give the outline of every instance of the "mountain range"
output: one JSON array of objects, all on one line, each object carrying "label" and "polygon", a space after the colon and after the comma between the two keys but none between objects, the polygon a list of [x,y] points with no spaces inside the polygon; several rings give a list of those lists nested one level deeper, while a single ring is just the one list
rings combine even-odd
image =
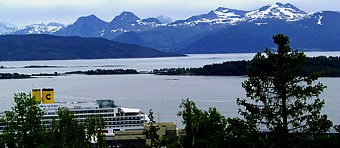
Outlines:
[{"label": "mountain range", "polygon": [[184,20],[173,20],[165,16],[153,17],[142,19],[131,12],[123,12],[119,15],[115,17],[109,22],[105,22],[94,15],[84,16],[79,18],[72,24],[68,26],[56,23],[30,25],[13,29],[13,25],[5,24],[0,24],[0,34],[47,34],[59,36],[73,36],[103,38],[110,40],[153,48],[165,51],[184,53],[224,53],[247,52],[254,52],[263,51],[266,47],[271,48],[276,47],[272,42],[271,37],[279,32],[289,36],[292,47],[307,51],[331,51],[340,50],[340,13],[335,11],[323,11],[311,13],[307,13],[291,4],[276,3],[271,5],[267,5],[255,10],[249,11],[220,7],[205,14],[196,15]]}]

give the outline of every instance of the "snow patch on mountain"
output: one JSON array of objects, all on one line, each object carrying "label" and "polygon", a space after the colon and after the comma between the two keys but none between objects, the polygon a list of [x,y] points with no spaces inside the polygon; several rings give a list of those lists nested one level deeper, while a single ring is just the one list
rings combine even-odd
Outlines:
[{"label": "snow patch on mountain", "polygon": [[[118,29],[111,30],[111,32],[115,33],[118,32],[128,32],[130,31],[122,28],[118,28]],[[105,32],[105,31],[104,30],[104,32]]]},{"label": "snow patch on mountain", "polygon": [[319,16],[318,22],[317,23],[318,25],[322,25],[321,18],[322,20],[323,16]]},{"label": "snow patch on mountain", "polygon": [[269,23],[254,23],[259,26],[263,25],[267,25]]},{"label": "snow patch on mountain", "polygon": [[317,22],[317,25],[321,25],[322,26],[323,25],[321,19],[322,21],[323,16],[323,12],[321,11],[322,12],[318,12],[309,14],[308,18],[311,18],[313,15],[315,20],[316,18]]}]

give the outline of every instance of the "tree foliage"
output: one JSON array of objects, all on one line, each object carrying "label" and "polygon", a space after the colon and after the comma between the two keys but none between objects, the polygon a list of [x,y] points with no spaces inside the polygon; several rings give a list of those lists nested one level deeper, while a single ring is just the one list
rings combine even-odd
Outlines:
[{"label": "tree foliage", "polygon": [[104,127],[105,129],[105,124],[103,118],[100,116],[99,116],[94,115],[90,116],[86,119],[85,126],[87,132],[86,135],[88,138],[86,139],[90,140],[95,139],[96,144],[97,142],[97,147],[99,148],[103,148],[107,147],[106,145],[105,136],[103,132]]},{"label": "tree foliage", "polygon": [[37,102],[34,101],[30,94],[20,93],[14,95],[14,99],[15,105],[12,109],[12,111],[5,112],[5,116],[1,119],[1,124],[5,126],[4,130],[1,136],[2,141],[9,147],[13,148],[18,147],[42,147],[43,145],[44,133],[44,129],[42,125],[41,120],[43,113],[40,108],[36,106]]},{"label": "tree foliage", "polygon": [[77,74],[94,75],[107,75],[124,74],[138,74],[137,70],[133,69],[124,69],[126,70],[122,69],[97,69],[95,70],[81,71],[77,71],[67,72],[64,74]]},{"label": "tree foliage", "polygon": [[10,148],[34,147],[53,148],[60,148],[58,147],[68,148],[83,147],[81,148],[92,147],[90,141],[92,136],[97,138],[97,147],[101,148],[106,147],[105,135],[101,132],[104,127],[104,122],[102,117],[96,116],[89,117],[84,123],[77,122],[73,114],[65,108],[60,108],[58,111],[58,118],[54,119],[50,127],[44,126],[42,120],[43,112],[37,105],[37,101],[36,103],[30,94],[20,93],[14,95],[15,105],[11,111],[7,111],[4,116],[0,118],[0,125],[4,126],[3,133],[0,133],[0,144],[4,144]]},{"label": "tree foliage", "polygon": [[264,128],[270,132],[269,136],[273,142],[272,146],[279,147],[284,147],[293,146],[299,142],[303,141],[303,135],[307,134],[324,132],[329,130],[332,125],[332,121],[328,120],[326,115],[321,115],[321,110],[325,102],[318,97],[326,87],[321,83],[316,81],[320,75],[314,74],[304,77],[300,76],[303,65],[306,59],[305,54],[296,50],[292,52],[289,46],[289,38],[281,33],[273,37],[274,43],[278,45],[277,52],[273,52],[269,49],[266,49],[265,54],[259,53],[252,59],[247,72],[249,78],[241,84],[246,91],[246,95],[251,100],[243,99],[237,99],[237,104],[244,107],[244,110],[240,109],[239,112],[250,125],[255,125],[259,128]]},{"label": "tree foliage", "polygon": [[90,147],[89,138],[86,137],[85,128],[86,127],[82,124],[78,124],[74,117],[74,115],[68,110],[64,108],[60,108],[58,112],[59,119],[58,120],[54,120],[52,124],[50,129],[48,129],[48,135],[50,135],[51,139],[52,143],[51,141],[50,147],[61,147],[65,148],[86,147]]},{"label": "tree foliage", "polygon": [[340,75],[340,57],[331,57],[320,56],[316,57],[313,57],[307,58],[306,62],[304,64],[301,76],[308,76],[312,74],[314,72],[321,72],[323,77],[339,77]]},{"label": "tree foliage", "polygon": [[179,106],[184,109],[177,114],[182,117],[184,121],[182,121],[185,126],[185,131],[186,135],[183,138],[183,147],[225,147],[226,129],[227,122],[224,116],[217,112],[216,108],[211,108],[207,111],[205,111],[198,109],[193,101],[187,99],[182,101],[182,104]]},{"label": "tree foliage", "polygon": [[149,115],[148,116],[150,120],[148,124],[148,129],[144,131],[145,136],[146,134],[147,139],[150,139],[151,141],[151,147],[160,147],[160,143],[159,134],[158,136],[157,132],[160,128],[154,124],[157,122],[154,119],[153,112],[151,108],[149,111]]},{"label": "tree foliage", "polygon": [[247,123],[246,121],[237,117],[233,118],[228,118],[227,120],[226,133],[226,138],[228,147],[232,148],[233,147],[253,147],[251,148],[257,147],[261,147],[262,143],[261,144],[261,140],[255,126]]},{"label": "tree foliage", "polygon": [[169,68],[159,69],[155,69],[150,73],[161,75],[214,75],[233,76],[241,76],[246,74],[246,70],[247,66],[250,62],[243,60],[241,61],[232,61],[224,62],[220,64],[218,64],[204,65],[203,67],[195,68]]},{"label": "tree foliage", "polygon": [[[199,75],[232,76],[242,76],[247,75],[247,68],[251,62],[243,60],[241,61],[229,61],[221,63],[216,64],[204,65],[203,67],[195,68],[172,68],[156,69],[151,72],[152,74],[165,75]],[[308,76],[315,72],[321,72],[320,76],[325,77],[340,77],[340,57],[331,57],[319,56],[317,57],[310,57],[306,58],[306,60],[303,64],[302,71],[299,76]]]}]

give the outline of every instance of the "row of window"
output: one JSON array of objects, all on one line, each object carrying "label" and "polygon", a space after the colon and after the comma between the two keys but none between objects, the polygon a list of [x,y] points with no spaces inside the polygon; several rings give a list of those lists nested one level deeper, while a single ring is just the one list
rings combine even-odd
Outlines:
[{"label": "row of window", "polygon": [[[122,117],[108,118],[105,117],[114,117],[113,114],[98,114],[102,117],[104,117],[104,120],[108,121],[112,121],[127,120],[139,120],[143,117],[140,116],[136,117],[137,116],[129,117],[125,117],[127,116]],[[47,120],[58,119],[58,116],[43,116],[42,118],[43,120]],[[78,119],[85,119],[90,116],[93,116],[91,115],[76,115],[75,117]]]},{"label": "row of window", "polygon": [[[114,115],[112,114],[97,114],[94,116],[108,117],[114,117]],[[89,114],[91,115],[75,115],[76,118],[86,118],[90,116],[93,116],[93,114]]]},{"label": "row of window", "polygon": [[56,108],[58,108],[60,106],[58,105],[51,104],[53,105],[49,104],[45,105],[47,104],[41,104],[40,107],[49,108],[53,108],[51,107]]},{"label": "row of window", "polygon": [[[129,124],[142,124],[145,122],[143,121],[117,121],[113,122],[105,122],[106,125],[114,125]],[[47,125],[51,123],[52,122],[48,120],[44,120],[43,122],[42,120],[42,124]],[[85,122],[85,119],[77,119],[77,122]]]},{"label": "row of window", "polygon": [[[121,125],[117,126],[105,126],[108,128],[115,128],[112,130],[116,131],[119,131],[120,129],[119,128],[135,127],[140,127],[140,125]],[[124,129],[127,130],[137,130],[135,129]],[[144,129],[143,127],[142,129]]]},{"label": "row of window", "polygon": [[116,118],[104,118],[105,121],[115,121],[118,120],[116,121],[123,120],[139,120],[142,118],[140,117],[120,117]]},{"label": "row of window", "polygon": [[138,128],[140,129],[126,129],[126,131],[130,131],[139,130],[145,130],[142,128]]},{"label": "row of window", "polygon": [[95,113],[101,113],[114,112],[114,109],[99,109],[101,110],[97,109],[95,110],[74,110],[76,111],[72,110],[71,111],[72,113],[76,114],[80,114]]},{"label": "row of window", "polygon": [[104,122],[108,125],[114,125],[129,124],[142,124],[145,122],[141,121],[120,121],[116,122]]}]

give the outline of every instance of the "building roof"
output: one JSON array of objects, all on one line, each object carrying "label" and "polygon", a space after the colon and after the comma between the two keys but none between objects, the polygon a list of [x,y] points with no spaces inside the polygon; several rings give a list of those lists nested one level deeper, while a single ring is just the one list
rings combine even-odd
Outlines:
[{"label": "building roof", "polygon": [[121,108],[123,107],[120,108],[122,112],[127,113],[139,113],[140,111],[140,109],[128,108]]}]

